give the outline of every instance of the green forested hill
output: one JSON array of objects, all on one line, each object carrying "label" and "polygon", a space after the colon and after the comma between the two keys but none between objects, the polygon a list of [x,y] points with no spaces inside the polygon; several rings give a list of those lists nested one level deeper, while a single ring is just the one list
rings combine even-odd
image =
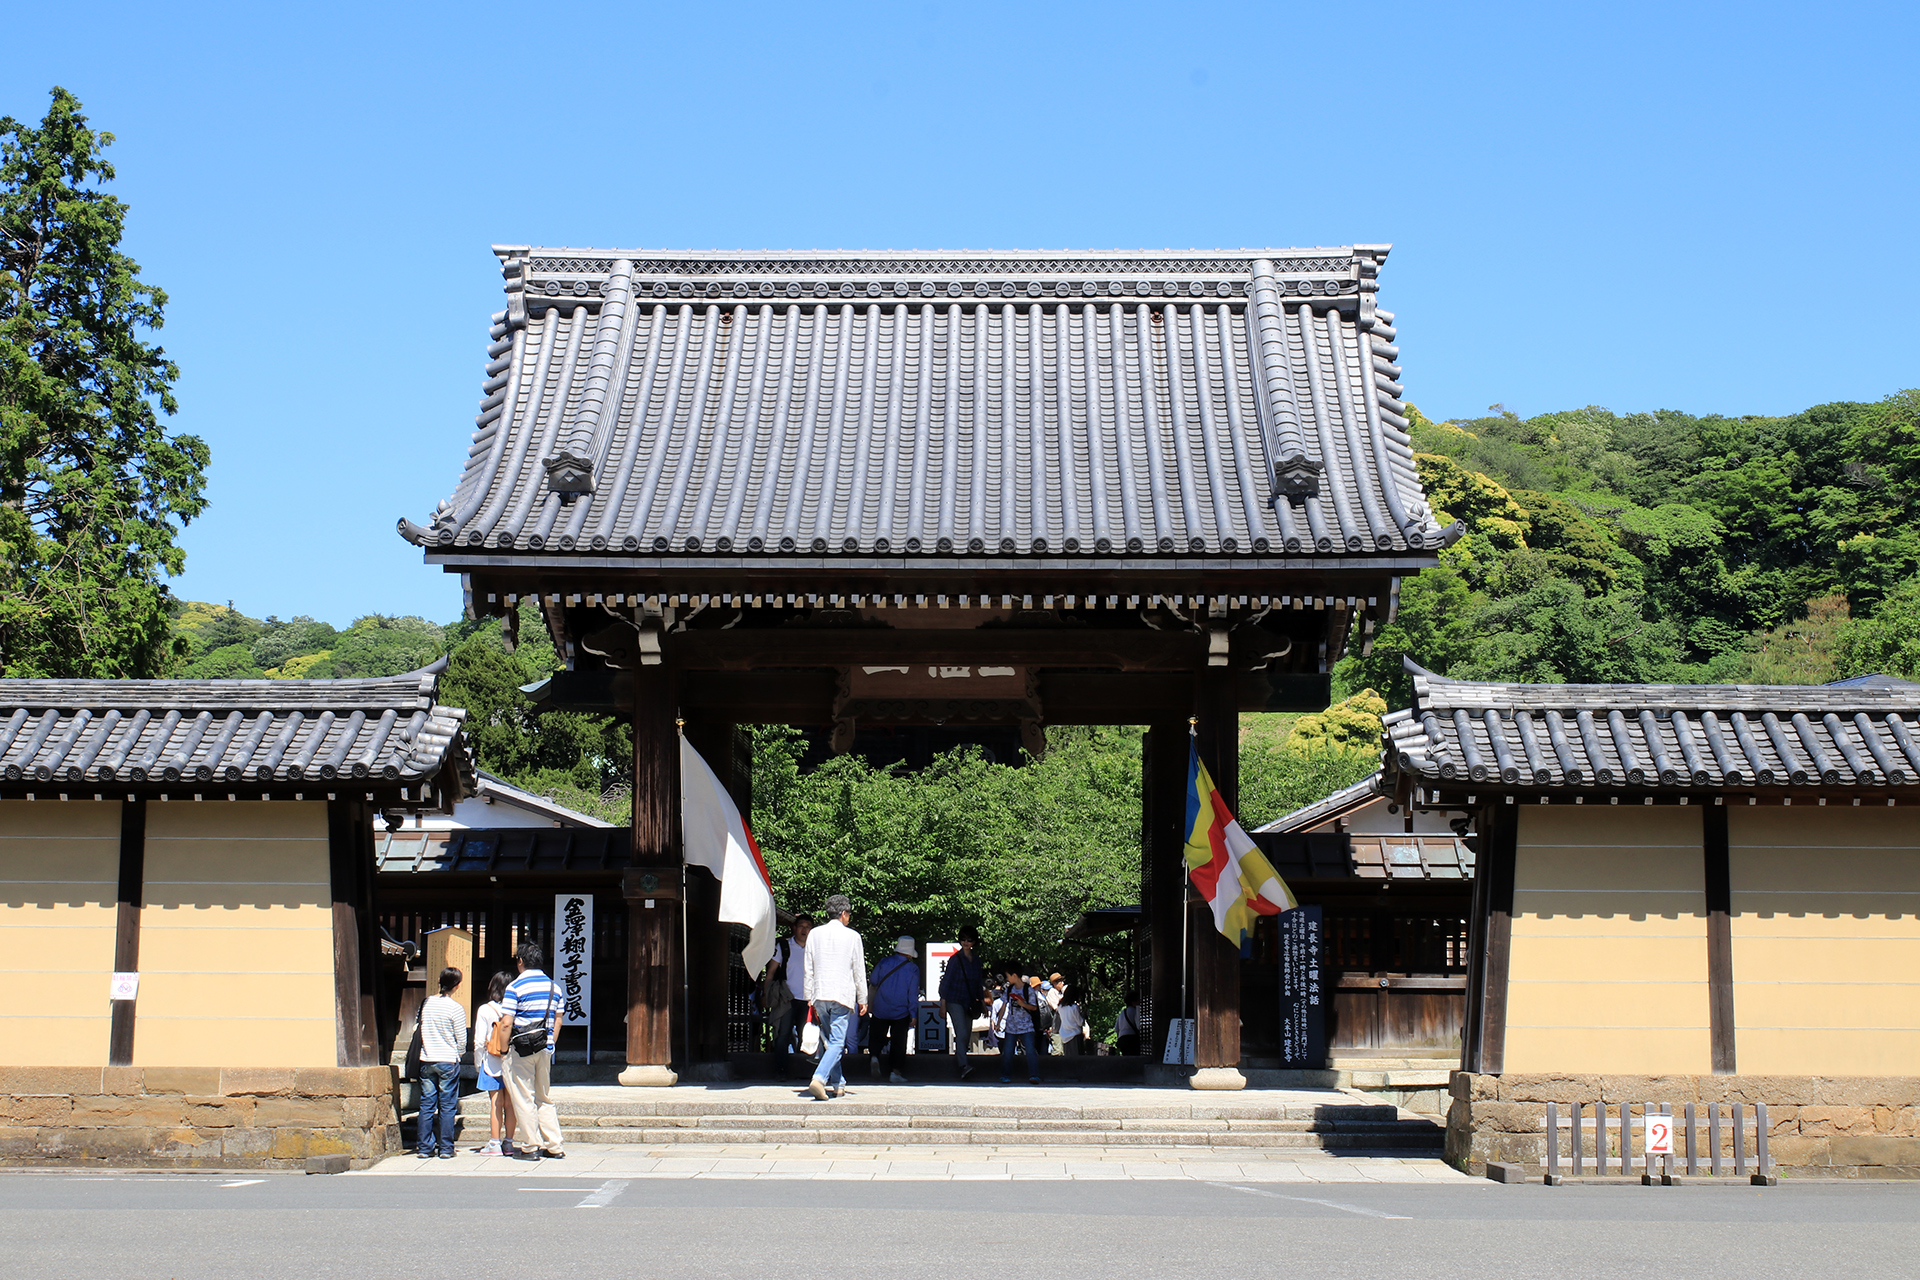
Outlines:
[{"label": "green forested hill", "polygon": [[1672,412],[1620,415],[1596,408],[1522,418],[1504,411],[1473,420],[1436,424],[1412,413],[1420,470],[1434,508],[1467,526],[1467,534],[1442,554],[1442,566],[1404,584],[1399,618],[1378,635],[1372,656],[1349,658],[1336,670],[1336,689],[1381,688],[1400,706],[1410,691],[1398,668],[1402,653],[1446,675],[1502,680],[1814,683],[1871,671],[1920,674],[1920,393],[1908,390],[1876,403],[1825,404],[1788,417],[1698,417]]}]

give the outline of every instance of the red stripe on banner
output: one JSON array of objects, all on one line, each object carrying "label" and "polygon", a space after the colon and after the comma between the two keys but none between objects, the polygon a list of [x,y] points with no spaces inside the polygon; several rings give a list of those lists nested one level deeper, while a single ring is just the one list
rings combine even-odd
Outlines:
[{"label": "red stripe on banner", "polygon": [[1207,826],[1206,833],[1211,855],[1209,862],[1201,867],[1192,869],[1191,878],[1201,895],[1209,901],[1213,899],[1220,877],[1227,865],[1228,853],[1225,842],[1225,828],[1218,816],[1225,811],[1217,790],[1211,790],[1208,797],[1209,807],[1214,812],[1214,821]]},{"label": "red stripe on banner", "polygon": [[771,894],[771,880],[770,873],[755,839],[748,825],[741,819],[741,829],[746,839],[747,846],[758,869],[762,879]]}]

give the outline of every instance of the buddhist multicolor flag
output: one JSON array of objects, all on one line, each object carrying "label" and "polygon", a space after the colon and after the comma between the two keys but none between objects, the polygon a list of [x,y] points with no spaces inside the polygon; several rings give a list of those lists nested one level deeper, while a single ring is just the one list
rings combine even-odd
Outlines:
[{"label": "buddhist multicolor flag", "polygon": [[1187,799],[1187,838],[1185,856],[1190,879],[1211,908],[1218,931],[1239,946],[1243,956],[1249,954],[1255,915],[1272,915],[1299,905],[1264,854],[1235,820],[1201,762],[1195,744],[1190,747],[1189,789]]}]

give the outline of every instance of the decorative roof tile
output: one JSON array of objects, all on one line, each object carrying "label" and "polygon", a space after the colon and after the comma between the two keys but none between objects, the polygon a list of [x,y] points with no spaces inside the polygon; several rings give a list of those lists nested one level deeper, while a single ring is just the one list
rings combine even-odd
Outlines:
[{"label": "decorative roof tile", "polygon": [[401,534],[429,550],[651,557],[683,555],[903,557],[1085,555],[1247,558],[1420,552],[1444,542],[1419,486],[1401,396],[1391,313],[1374,308],[1375,277],[1386,246],[1173,254],[674,254],[500,246],[510,305],[495,317],[479,417],[462,480],[426,528],[402,519]]},{"label": "decorative roof tile", "polygon": [[429,668],[395,677],[335,680],[0,680],[0,787],[8,791],[109,785],[117,792],[159,791],[168,787],[358,783],[383,791],[438,778],[440,798],[447,803],[472,790],[474,766],[461,730],[465,712],[433,702],[444,660]]}]

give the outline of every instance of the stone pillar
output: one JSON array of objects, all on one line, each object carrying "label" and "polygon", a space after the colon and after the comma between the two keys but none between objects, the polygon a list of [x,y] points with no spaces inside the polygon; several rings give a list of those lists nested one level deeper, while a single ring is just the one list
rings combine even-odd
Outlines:
[{"label": "stone pillar", "polygon": [[[1195,1072],[1192,1082],[1194,1088],[1244,1089],[1245,1077],[1240,1073],[1241,1017],[1240,955],[1237,947],[1217,931],[1209,907],[1195,895],[1190,903],[1189,929],[1196,1023]],[[1199,754],[1229,810],[1238,812],[1238,694],[1230,667],[1207,667],[1197,677],[1197,743]]]},{"label": "stone pillar", "polygon": [[673,1085],[679,1076],[672,1068],[677,1043],[684,1034],[681,908],[682,871],[679,844],[678,744],[674,708],[674,681],[667,665],[643,665],[634,672],[635,704],[633,716],[634,778],[631,864],[622,885],[629,912],[627,1067],[619,1076],[622,1085]]}]

